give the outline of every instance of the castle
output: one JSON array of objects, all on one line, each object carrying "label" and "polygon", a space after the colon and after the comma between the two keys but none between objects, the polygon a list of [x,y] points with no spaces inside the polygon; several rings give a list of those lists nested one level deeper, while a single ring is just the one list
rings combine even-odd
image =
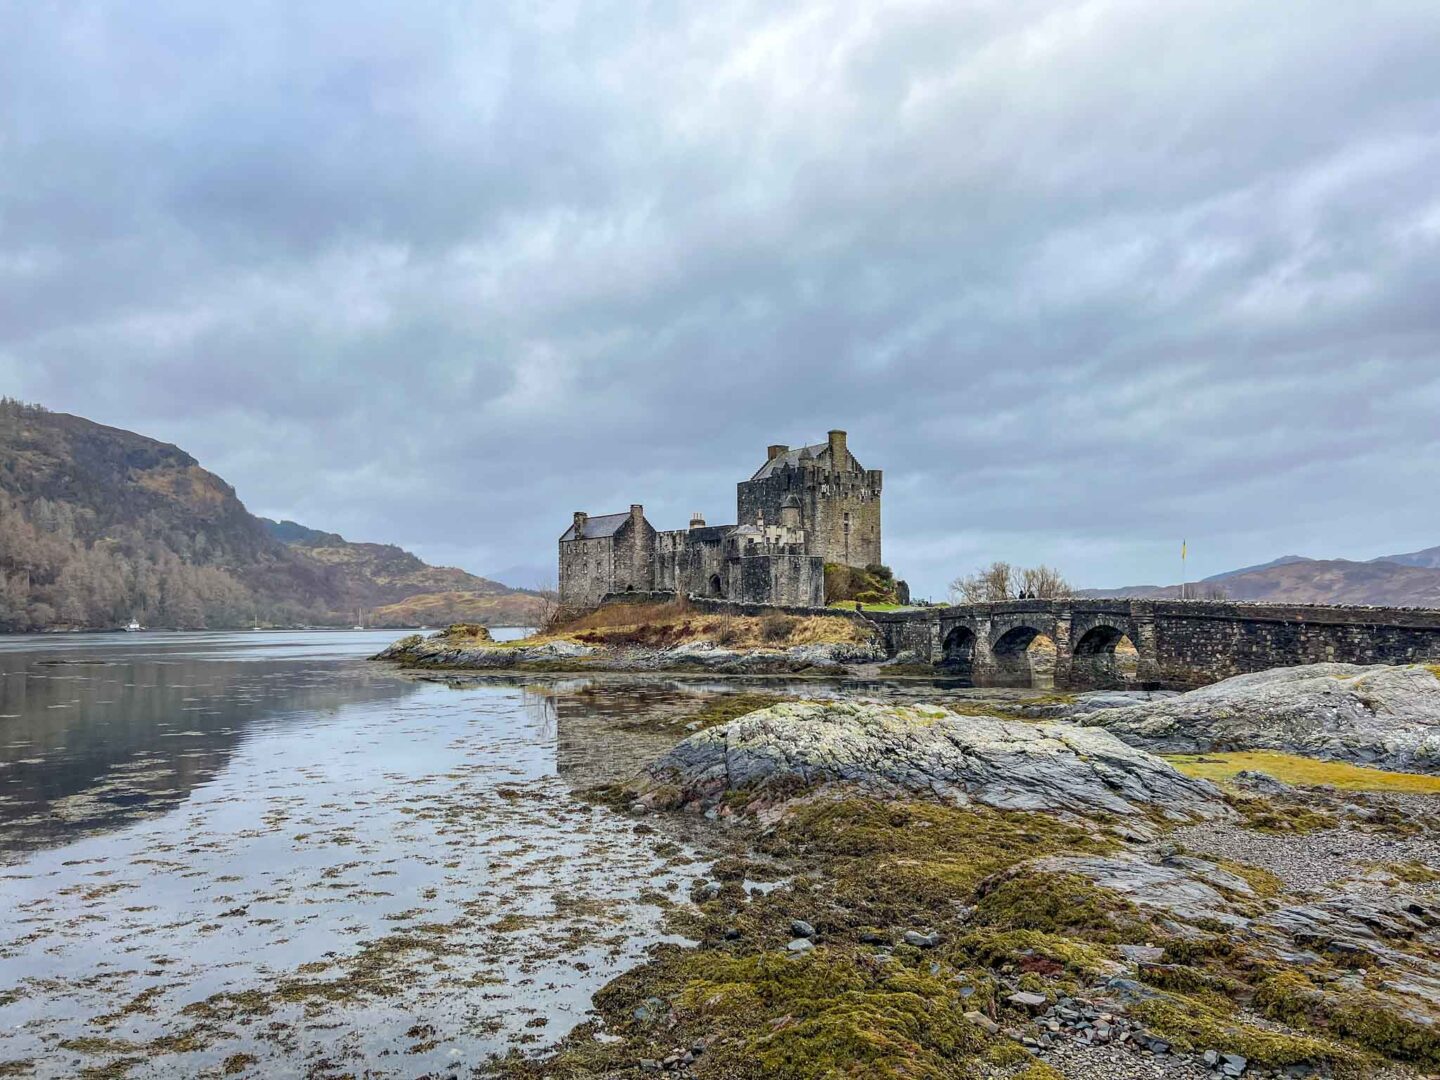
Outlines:
[{"label": "castle", "polygon": [[737,525],[709,526],[699,514],[693,516],[688,529],[657,531],[645,518],[642,505],[633,504],[628,512],[593,516],[579,511],[559,541],[559,588],[561,603],[575,607],[593,606],[611,592],[662,590],[762,604],[820,607],[825,603],[824,567],[827,562],[859,567],[882,563],[880,501],[883,473],[864,469],[847,448],[845,431],[829,431],[827,443],[793,449],[784,445],[769,445],[766,461],[750,479],[737,484]]}]

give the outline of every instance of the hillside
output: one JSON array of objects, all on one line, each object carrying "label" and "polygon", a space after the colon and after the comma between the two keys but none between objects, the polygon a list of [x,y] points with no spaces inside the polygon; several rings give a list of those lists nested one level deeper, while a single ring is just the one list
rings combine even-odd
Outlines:
[{"label": "hillside", "polygon": [[[539,606],[539,599],[456,570],[431,568],[409,553],[388,545],[350,544],[338,536],[307,530],[285,543],[267,523],[249,513],[229,485],[178,447],[77,417],[3,399],[0,403],[0,631],[114,627],[134,618],[146,626],[190,628],[265,625],[351,625],[356,611],[454,592],[454,610],[475,610],[477,593],[486,600],[492,622],[508,596],[516,615]],[[444,604],[431,599],[430,608],[443,614]]]},{"label": "hillside", "polygon": [[[1221,596],[1236,600],[1301,603],[1440,607],[1440,568],[1423,562],[1426,556],[1440,556],[1440,548],[1424,552],[1363,562],[1337,559],[1324,560],[1290,556],[1260,566],[1217,574],[1188,586],[1187,594],[1193,597]],[[1162,586],[1136,586],[1107,590],[1082,590],[1078,595],[1092,597],[1179,598],[1179,585]]]},{"label": "hillside", "polygon": [[517,590],[456,568],[430,566],[411,553],[395,545],[349,541],[337,534],[314,530],[292,521],[277,522],[260,518],[272,536],[287,545],[293,553],[340,579],[357,607],[364,611],[367,623],[378,626],[436,625],[454,622],[480,622],[489,625],[534,625],[543,602],[534,592]]}]

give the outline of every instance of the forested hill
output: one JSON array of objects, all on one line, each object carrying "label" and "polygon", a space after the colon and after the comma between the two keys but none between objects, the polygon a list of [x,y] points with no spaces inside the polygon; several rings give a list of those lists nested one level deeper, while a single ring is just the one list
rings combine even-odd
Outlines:
[{"label": "forested hill", "polygon": [[349,541],[337,534],[312,529],[292,521],[277,522],[261,518],[272,536],[287,544],[293,552],[341,577],[350,595],[359,598],[370,622],[383,626],[434,625],[458,621],[477,621],[495,625],[533,625],[538,620],[541,599],[533,590],[517,590],[453,567],[431,567],[413,554],[395,545]]},{"label": "forested hill", "polygon": [[[3,399],[0,403],[0,630],[113,627],[135,618],[146,626],[178,628],[352,624],[358,611],[424,598],[437,615],[449,615],[446,596],[464,618],[471,593],[484,593],[492,622],[505,618],[503,599],[514,596],[517,616],[540,601],[460,571],[433,569],[405,551],[384,545],[351,545],[329,533],[320,544],[295,546],[278,538],[267,524],[247,511],[231,487],[177,447],[73,416]],[[378,625],[388,622],[384,607],[370,616]],[[395,626],[410,622],[403,611],[393,617]]]}]

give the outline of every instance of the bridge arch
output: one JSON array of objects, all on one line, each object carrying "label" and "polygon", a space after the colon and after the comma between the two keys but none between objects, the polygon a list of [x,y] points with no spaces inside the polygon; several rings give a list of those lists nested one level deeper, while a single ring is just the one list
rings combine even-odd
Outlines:
[{"label": "bridge arch", "polygon": [[975,654],[978,641],[977,635],[973,629],[963,624],[956,624],[946,635],[942,644],[942,654],[939,665],[946,677],[954,679],[967,686],[974,686],[974,674]]},{"label": "bridge arch", "polygon": [[993,668],[991,684],[1000,687],[1048,689],[1054,687],[1057,652],[1056,642],[1047,629],[1023,622],[1008,628],[998,628],[992,636],[991,649]]},{"label": "bridge arch", "polygon": [[1073,643],[1070,678],[1071,685],[1077,689],[1122,689],[1135,685],[1138,673],[1138,651],[1128,628],[1103,622],[1097,622],[1082,633]]}]

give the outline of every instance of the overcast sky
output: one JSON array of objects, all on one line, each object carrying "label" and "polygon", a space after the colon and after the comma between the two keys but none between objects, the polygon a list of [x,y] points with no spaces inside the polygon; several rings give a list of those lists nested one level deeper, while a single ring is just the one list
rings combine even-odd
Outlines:
[{"label": "overcast sky", "polygon": [[991,558],[1054,563],[1082,586],[1176,580],[1181,538],[1189,538],[1193,577],[1288,553],[1364,557],[1440,544],[1440,7],[1435,1],[842,3],[467,3],[412,0],[0,2],[0,391],[177,443],[233,484],[251,511],[411,548],[428,559],[536,584],[572,511],[611,512],[641,501],[657,527],[734,521],[734,485],[762,464],[765,444],[814,442],[841,426],[864,466],[883,469],[886,559],[924,595]]}]

